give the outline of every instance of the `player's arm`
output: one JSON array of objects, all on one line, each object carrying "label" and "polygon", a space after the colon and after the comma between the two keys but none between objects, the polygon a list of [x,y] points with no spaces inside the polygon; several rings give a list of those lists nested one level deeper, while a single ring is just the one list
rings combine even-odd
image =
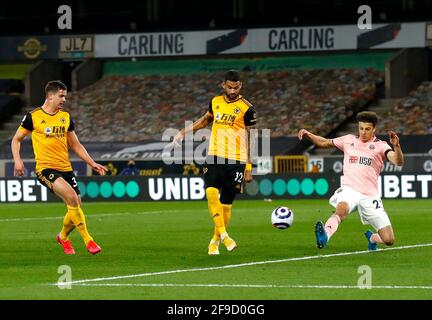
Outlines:
[{"label": "player's arm", "polygon": [[14,175],[17,176],[22,176],[24,175],[25,167],[23,162],[20,156],[20,151],[21,143],[24,139],[30,132],[31,131],[25,131],[21,129],[18,129],[15,134],[11,142],[11,148],[14,161]]},{"label": "player's arm", "polygon": [[213,115],[209,113],[211,112],[206,112],[203,116],[187,127],[180,130],[178,134],[174,137],[173,143],[177,145],[180,145],[184,138],[187,133],[197,131],[206,127],[213,121]]},{"label": "player's arm", "polygon": [[20,155],[21,142],[23,141],[26,136],[30,134],[33,130],[33,122],[31,113],[27,113],[23,119],[13,138],[11,142],[11,149],[14,161],[14,176],[24,176],[25,167]]},{"label": "player's arm", "polygon": [[305,137],[307,137],[313,143],[317,146],[323,148],[330,148],[334,147],[333,143],[331,139],[324,138],[324,137],[313,134],[305,129],[301,129],[298,133],[298,137],[300,141],[301,140]]},{"label": "player's arm", "polygon": [[404,157],[403,153],[401,149],[399,138],[395,132],[391,131],[389,134],[391,144],[393,145],[393,150],[389,151],[387,154],[387,159],[394,164],[398,166],[402,166],[404,163]]},{"label": "player's arm", "polygon": [[75,153],[94,170],[100,174],[100,175],[104,175],[107,171],[107,169],[103,166],[102,165],[95,162],[88,153],[86,149],[84,147],[80,142],[74,131],[68,131],[67,134],[67,139],[68,143],[71,148],[71,150]]}]

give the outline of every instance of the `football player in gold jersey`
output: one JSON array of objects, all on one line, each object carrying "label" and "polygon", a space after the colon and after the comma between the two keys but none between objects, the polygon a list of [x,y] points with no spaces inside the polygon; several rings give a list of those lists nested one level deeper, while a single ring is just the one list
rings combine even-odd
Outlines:
[{"label": "football player in gold jersey", "polygon": [[85,217],[81,207],[81,201],[79,188],[69,160],[68,147],[73,151],[94,170],[101,175],[106,174],[106,168],[93,160],[84,147],[79,141],[75,133],[74,123],[69,113],[63,110],[63,106],[66,101],[67,87],[61,81],[55,80],[47,83],[45,87],[46,99],[43,105],[26,114],[12,140],[11,145],[15,165],[14,174],[21,177],[24,173],[24,164],[20,156],[20,149],[21,143],[26,136],[31,134],[36,164],[36,173],[38,180],[52,192],[61,198],[67,206],[67,212],[63,221],[63,228],[56,238],[57,242],[62,246],[65,254],[75,254],[74,249],[67,235],[76,227],[83,239],[87,249],[92,254],[100,253],[101,249],[89,234],[86,225]]},{"label": "football player in gold jersey", "polygon": [[236,242],[229,236],[226,230],[231,218],[231,207],[237,193],[242,191],[243,181],[248,182],[252,181],[252,165],[253,139],[250,131],[256,126],[256,112],[252,106],[240,93],[242,86],[239,73],[233,69],[225,73],[225,79],[222,83],[223,94],[212,98],[208,110],[202,117],[186,128],[181,130],[174,138],[173,144],[180,145],[187,132],[194,132],[207,126],[212,122],[212,131],[209,144],[209,149],[204,174],[205,185],[209,211],[212,216],[214,224],[214,234],[208,247],[208,255],[219,255],[219,245],[221,241],[230,252],[237,247]]}]

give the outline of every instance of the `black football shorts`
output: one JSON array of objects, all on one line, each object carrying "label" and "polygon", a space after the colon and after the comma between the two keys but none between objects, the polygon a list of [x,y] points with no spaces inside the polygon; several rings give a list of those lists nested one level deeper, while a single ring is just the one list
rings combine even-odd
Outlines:
[{"label": "black football shorts", "polygon": [[76,177],[73,171],[60,171],[53,169],[45,169],[40,172],[36,173],[38,180],[52,192],[53,192],[53,185],[52,185],[56,179],[61,177],[62,178],[74,189],[77,195],[81,194],[80,193],[80,192],[76,178]]}]

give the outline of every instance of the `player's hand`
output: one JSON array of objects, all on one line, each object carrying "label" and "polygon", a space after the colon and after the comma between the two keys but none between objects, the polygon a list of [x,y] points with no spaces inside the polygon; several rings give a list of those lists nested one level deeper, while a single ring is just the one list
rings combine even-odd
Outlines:
[{"label": "player's hand", "polygon": [[176,147],[181,147],[182,143],[183,140],[185,136],[185,132],[182,130],[180,130],[176,135],[173,140],[172,144]]},{"label": "player's hand", "polygon": [[98,174],[102,176],[105,175],[108,170],[108,169],[100,164],[96,163],[93,166],[92,164],[92,169],[98,173]]},{"label": "player's hand", "polygon": [[244,180],[246,183],[250,183],[253,180],[252,171],[248,170],[246,170],[244,174]]},{"label": "player's hand", "polygon": [[299,129],[298,136],[299,140],[301,140],[306,136],[311,133],[305,129],[301,129],[300,131]]},{"label": "player's hand", "polygon": [[390,141],[393,146],[399,146],[399,138],[395,131],[390,131],[389,133]]},{"label": "player's hand", "polygon": [[14,176],[18,176],[19,177],[24,176],[25,172],[25,167],[23,162],[21,159],[17,161],[15,161],[14,170]]}]

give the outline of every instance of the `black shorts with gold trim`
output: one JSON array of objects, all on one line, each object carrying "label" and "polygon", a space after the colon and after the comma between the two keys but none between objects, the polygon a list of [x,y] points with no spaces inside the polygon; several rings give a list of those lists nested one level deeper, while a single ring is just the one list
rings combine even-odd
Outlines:
[{"label": "black shorts with gold trim", "polygon": [[53,184],[56,179],[61,178],[62,178],[73,188],[77,195],[81,194],[80,193],[80,192],[76,178],[76,177],[73,171],[60,171],[53,169],[45,169],[40,172],[36,173],[38,180],[52,192],[53,192]]},{"label": "black shorts with gold trim", "polygon": [[232,191],[236,193],[242,193],[242,187],[244,179],[245,163],[237,161],[233,163],[228,161],[228,159],[224,159],[225,163],[222,161],[218,161],[216,160],[209,163],[208,159],[204,168],[204,172],[205,188],[214,187],[219,189]]}]

